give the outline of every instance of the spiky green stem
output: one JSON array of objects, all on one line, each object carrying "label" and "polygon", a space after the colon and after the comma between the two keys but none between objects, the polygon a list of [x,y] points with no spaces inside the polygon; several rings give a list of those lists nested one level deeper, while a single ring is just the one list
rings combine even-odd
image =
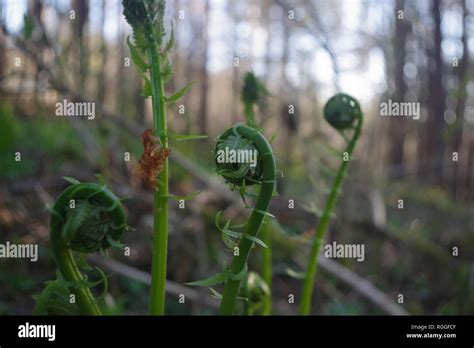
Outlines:
[{"label": "spiky green stem", "polygon": [[[157,190],[154,194],[154,228],[152,252],[151,289],[150,314],[155,315],[164,315],[165,299],[165,293],[167,266],[168,223],[168,159],[164,164],[162,172],[157,177]],[[161,73],[161,62],[157,50],[156,44],[151,43],[147,51],[150,65],[150,78],[152,91],[153,122],[155,135],[159,137],[164,148],[168,147],[167,125],[166,112],[164,97],[164,84]]]}]

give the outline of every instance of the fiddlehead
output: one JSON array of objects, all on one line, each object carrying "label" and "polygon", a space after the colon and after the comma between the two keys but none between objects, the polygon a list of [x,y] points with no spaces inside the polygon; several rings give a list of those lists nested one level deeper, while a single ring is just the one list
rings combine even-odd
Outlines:
[{"label": "fiddlehead", "polygon": [[[347,160],[343,160],[337,173],[324,210],[318,225],[316,229],[316,233],[313,242],[309,262],[305,277],[303,289],[302,300],[300,310],[301,314],[310,314],[314,285],[314,281],[317,269],[317,260],[321,245],[325,237],[332,211],[335,207],[348,167],[350,158],[353,152],[360,135],[363,123],[363,114],[357,100],[346,94],[340,93],[329,99],[324,108],[324,116],[328,123],[340,132],[343,137],[347,140],[347,146],[344,154],[347,156]],[[345,132],[353,130],[352,137],[348,139]]]},{"label": "fiddlehead", "polygon": [[[246,137],[238,131],[238,126],[231,128],[218,138],[215,147],[215,163],[217,173],[223,177],[226,181],[232,185],[232,189],[239,187],[251,186],[258,183],[262,180],[263,171],[262,162],[256,158],[255,164],[253,167],[251,161],[237,161],[238,154],[253,154],[258,153],[255,143]],[[235,154],[236,160],[232,161],[225,158],[228,153],[228,157]]]},{"label": "fiddlehead", "polygon": [[[276,173],[275,159],[270,145],[263,135],[255,129],[245,125],[240,124],[227,129],[217,140],[215,151],[215,159],[217,172],[228,182],[245,190],[245,186],[257,184],[261,186],[255,206],[247,223],[243,235],[238,244],[238,253],[234,255],[229,272],[230,276],[226,280],[219,313],[229,315],[234,313],[236,302],[243,273],[246,269],[246,263],[252,247],[254,243],[265,215],[269,215],[267,211],[275,189]],[[248,163],[227,163],[232,161],[226,161],[220,156],[232,150],[237,154],[239,150],[255,150],[257,155],[256,161],[253,166]]]},{"label": "fiddlehead", "polygon": [[252,127],[256,127],[255,112],[254,107],[259,104],[262,105],[265,96],[269,96],[270,94],[264,84],[257,78],[253,72],[247,72],[244,78],[244,84],[242,88],[241,94],[241,98],[244,108],[244,113],[246,120],[246,124]]},{"label": "fiddlehead", "polygon": [[[275,189],[276,175],[275,159],[270,145],[264,136],[256,129],[243,124],[238,124],[226,130],[218,137],[214,152],[216,170],[230,185],[232,190],[239,190],[245,202],[246,190],[248,186],[257,185],[261,187],[256,199],[256,203],[246,224],[240,225],[232,225],[229,219],[224,226],[219,225],[220,213],[216,215],[216,226],[221,232],[224,243],[233,251],[234,255],[230,268],[226,268],[222,272],[203,280],[188,283],[188,285],[209,287],[215,285],[224,283],[224,294],[220,294],[211,287],[212,297],[221,298],[220,313],[230,315],[234,313],[240,285],[247,272],[247,260],[254,243],[266,248],[266,244],[257,237],[263,220],[266,215],[273,216],[267,212]],[[236,232],[240,228],[244,228],[244,232]]]},{"label": "fiddlehead", "polygon": [[246,298],[246,301],[244,303],[245,311],[245,315],[264,314],[265,307],[265,300],[270,294],[270,289],[267,283],[258,273],[251,271],[247,274],[243,285],[241,293],[242,297]]},{"label": "fiddlehead", "polygon": [[74,293],[78,309],[81,314],[100,315],[101,313],[93,296],[86,278],[82,275],[79,265],[80,261],[74,257],[73,252],[85,253],[85,254],[107,249],[111,246],[121,246],[119,241],[123,233],[127,228],[125,210],[119,198],[104,186],[93,183],[81,183],[76,180],[68,179],[72,184],[58,196],[51,210],[51,216],[50,233],[54,256],[59,270],[59,277],[55,282],[49,283],[40,297],[50,299],[54,297],[61,298],[66,293],[68,288]]}]

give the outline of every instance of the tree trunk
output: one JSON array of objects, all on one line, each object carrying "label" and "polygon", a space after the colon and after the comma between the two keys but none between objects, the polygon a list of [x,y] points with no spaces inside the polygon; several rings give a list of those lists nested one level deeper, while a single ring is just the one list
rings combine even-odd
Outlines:
[{"label": "tree trunk", "polygon": [[106,73],[107,49],[107,43],[105,38],[105,34],[106,26],[105,28],[106,10],[106,0],[102,0],[101,9],[101,40],[100,53],[102,65],[99,69],[98,78],[98,82],[99,86],[97,92],[97,98],[100,103],[104,106],[107,78]]},{"label": "tree trunk", "polygon": [[441,14],[440,10],[441,4],[441,0],[433,0],[431,9],[434,27],[433,47],[428,51],[429,63],[429,70],[428,83],[429,92],[428,105],[429,103],[428,117],[424,127],[425,131],[419,164],[424,163],[430,167],[427,175],[423,174],[423,180],[428,183],[435,184],[441,184],[442,180],[444,153],[445,146],[443,137],[445,104],[445,93],[442,80],[443,74],[442,52],[441,45],[442,41],[441,24]]},{"label": "tree trunk", "polygon": [[239,67],[234,66],[234,59],[237,58],[237,52],[236,50],[238,38],[238,34],[237,27],[241,18],[237,12],[236,3],[234,0],[229,3],[229,9],[231,18],[233,18],[232,46],[233,53],[232,58],[232,89],[233,93],[232,98],[232,112],[231,119],[232,123],[237,123],[239,119],[240,92],[239,88],[240,84],[239,77]]},{"label": "tree trunk", "polygon": [[[404,77],[404,70],[406,55],[407,24],[405,23],[405,19],[398,19],[398,11],[405,11],[405,0],[397,0],[395,8],[395,34],[393,50],[394,50],[395,64],[394,74],[395,86],[394,101],[399,102],[404,102],[407,86]],[[403,118],[389,118],[390,126],[390,165],[403,172],[403,149],[405,138],[405,121]]]},{"label": "tree trunk", "polygon": [[[5,71],[4,67],[6,66],[6,54],[5,35],[3,34],[3,30],[0,30],[0,95],[3,95],[3,88]],[[0,1],[0,22],[2,26],[6,25],[4,19],[4,13],[3,8],[4,4],[5,3]]]},{"label": "tree trunk", "polygon": [[469,175],[469,147],[467,146],[466,139],[467,134],[463,130],[464,121],[463,122],[467,96],[467,84],[469,80],[469,55],[467,31],[467,25],[468,15],[466,5],[466,0],[462,0],[463,14],[463,32],[461,40],[463,45],[463,54],[457,70],[458,86],[457,94],[458,98],[455,111],[456,117],[456,121],[454,125],[453,144],[453,151],[457,151],[459,155],[458,162],[454,162],[454,168],[452,181],[452,188],[456,196],[460,198],[466,198]]},{"label": "tree trunk", "polygon": [[72,21],[73,25],[73,30],[74,36],[77,40],[79,67],[77,73],[78,77],[79,89],[80,95],[84,94],[86,77],[88,70],[88,49],[87,44],[84,39],[85,29],[86,24],[88,20],[89,10],[89,5],[88,0],[74,0],[72,4],[75,12],[75,19],[76,20]]},{"label": "tree trunk", "polygon": [[203,51],[202,56],[201,75],[201,87],[200,104],[198,120],[200,133],[203,134],[207,134],[207,124],[208,102],[207,98],[209,83],[207,71],[208,41],[208,28],[209,6],[209,0],[205,0],[205,4],[204,15],[202,26],[202,43]]}]

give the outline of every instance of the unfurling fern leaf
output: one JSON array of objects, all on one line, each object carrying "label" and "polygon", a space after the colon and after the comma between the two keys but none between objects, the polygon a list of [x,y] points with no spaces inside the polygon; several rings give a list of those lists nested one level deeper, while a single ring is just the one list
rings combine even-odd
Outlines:
[{"label": "unfurling fern leaf", "polygon": [[[119,241],[124,231],[128,229],[126,222],[125,211],[120,199],[104,186],[93,183],[81,183],[74,179],[66,178],[72,184],[60,194],[51,210],[51,224],[50,231],[53,250],[59,273],[57,280],[48,283],[43,291],[37,298],[36,314],[77,314],[75,313],[94,315],[101,314],[98,305],[91,292],[90,288],[102,282],[107,284],[107,280],[102,271],[98,270],[102,277],[101,281],[94,283],[87,281],[87,277],[82,275],[80,269],[84,268],[86,254],[121,245]],[[75,302],[70,302],[70,294],[75,295]],[[81,252],[80,256],[76,258],[73,252]]]}]

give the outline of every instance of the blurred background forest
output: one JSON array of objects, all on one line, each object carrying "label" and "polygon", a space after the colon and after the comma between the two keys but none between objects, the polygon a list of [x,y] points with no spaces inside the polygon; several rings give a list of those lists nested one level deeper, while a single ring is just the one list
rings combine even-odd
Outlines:
[{"label": "blurred background forest", "polygon": [[[307,263],[308,244],[318,218],[315,207],[322,209],[337,161],[331,150],[344,148],[343,139],[325,122],[321,111],[328,97],[341,90],[359,99],[365,114],[365,125],[328,236],[328,242],[365,244],[365,262],[350,259],[321,259],[321,270],[317,276],[314,312],[318,314],[474,314],[474,4],[472,0],[381,1],[203,0],[176,0],[167,2],[166,23],[173,21],[175,34],[174,79],[166,86],[171,91],[197,81],[185,98],[168,108],[170,129],[175,133],[207,134],[210,138],[191,142],[172,142],[170,191],[182,195],[203,191],[181,209],[171,200],[167,314],[213,314],[218,304],[206,289],[190,288],[183,284],[218,272],[228,256],[213,220],[219,209],[237,221],[248,216],[238,196],[231,193],[214,171],[212,152],[215,137],[231,123],[244,121],[240,94],[245,73],[252,70],[271,93],[259,102],[257,119],[268,139],[277,134],[272,144],[283,176],[270,209],[284,228],[273,236],[273,297],[275,314],[297,314],[301,282],[298,276]],[[143,82],[135,67],[127,62],[131,55],[125,41],[131,30],[123,18],[120,0],[0,0],[0,242],[39,243],[39,262],[10,259],[0,259],[0,314],[30,314],[43,282],[54,277],[55,267],[49,241],[49,212],[45,209],[66,185],[63,175],[90,182],[99,173],[119,196],[132,196],[125,202],[134,232],[127,233],[122,241],[133,250],[129,258],[116,249],[110,257],[91,260],[112,275],[106,300],[109,314],[142,314],[147,312],[152,226],[152,196],[131,173],[142,151],[140,133],[151,126],[151,102],[142,96]],[[380,103],[390,100],[420,102],[421,119],[380,117]],[[64,101],[95,101],[96,119],[56,117],[55,103]],[[258,271],[261,252],[253,252],[249,268]],[[180,293],[186,294],[186,304],[179,304]],[[288,303],[288,294],[295,294],[295,304]],[[15,152],[21,152],[21,162],[15,161]],[[287,207],[290,199],[295,201],[294,210]],[[131,161],[124,161],[125,152],[131,153]]]}]

